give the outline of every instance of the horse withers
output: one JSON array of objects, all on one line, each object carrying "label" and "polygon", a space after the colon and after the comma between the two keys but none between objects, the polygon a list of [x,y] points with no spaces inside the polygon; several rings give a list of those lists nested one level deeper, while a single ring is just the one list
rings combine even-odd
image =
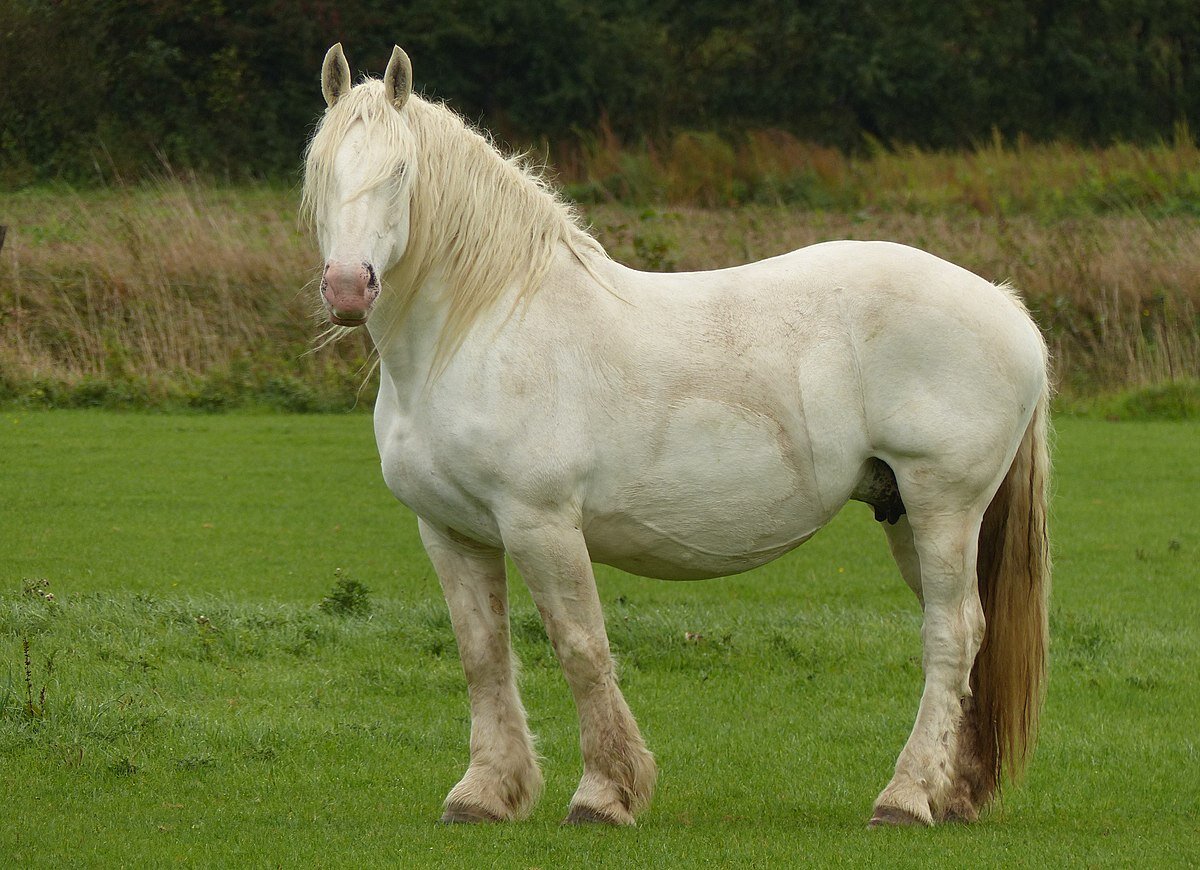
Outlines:
[{"label": "horse withers", "polygon": [[615,264],[537,174],[497,150],[449,109],[412,94],[410,60],[397,46],[382,79],[353,84],[340,44],[327,54],[321,77],[328,108],[307,150],[303,202],[326,259],[320,297],[332,323],[367,328],[380,355],[380,388],[373,417],[385,481],[412,511],[447,600],[470,693],[470,766],[445,801],[444,821],[510,820],[528,813],[543,783],[515,680],[504,555],[512,556],[532,594],[576,700],[584,771],[566,820],[630,825],[651,798],[657,770],[617,684],[592,569],[595,561],[654,578],[685,579],[730,575],[771,561],[808,539],[852,499],[873,505],[900,571],[922,603],[924,688],[913,730],[870,817],[872,826],[975,819],[1005,778],[1020,773],[1033,744],[1046,667],[1049,560],[1046,522],[1048,378],[1045,342],[1015,293],[920,250],[884,242],[829,242],[736,268],[681,274],[647,274]]}]

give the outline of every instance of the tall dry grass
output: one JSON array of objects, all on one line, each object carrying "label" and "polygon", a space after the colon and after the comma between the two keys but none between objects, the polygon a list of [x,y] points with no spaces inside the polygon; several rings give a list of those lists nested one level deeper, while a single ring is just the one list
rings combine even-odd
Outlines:
[{"label": "tall dry grass", "polygon": [[[852,158],[765,132],[733,147],[699,134],[674,140],[667,163],[646,170],[644,153],[599,148],[589,173],[608,159],[627,185],[641,184],[641,171],[686,205],[653,208],[611,201],[583,205],[600,239],[617,259],[642,269],[703,269],[739,264],[833,237],[891,239],[924,248],[994,280],[1010,280],[1023,292],[1049,337],[1064,391],[1078,395],[1200,376],[1200,225],[1187,211],[1200,211],[1200,194],[1189,200],[1196,155],[1182,143],[1139,151],[1004,150],[955,155],[881,153],[871,160]],[[214,408],[258,399],[298,409],[353,405],[370,367],[370,348],[361,334],[311,354],[321,324],[315,315],[319,252],[296,223],[297,192],[270,187],[224,188],[171,178],[153,185],[78,193],[66,189],[25,191],[0,200],[0,223],[10,227],[0,258],[0,400],[72,404],[188,404]],[[826,208],[766,198],[733,208],[714,208],[751,163],[760,178],[780,178],[834,203]],[[1141,192],[1151,179],[1161,193],[1153,207],[1080,199],[1089,184],[1103,190],[1138,167]],[[561,175],[583,169],[566,164]]]},{"label": "tall dry grass", "polygon": [[136,384],[140,391],[132,400],[167,398],[181,390],[201,390],[196,403],[225,403],[204,390],[287,389],[305,381],[342,388],[363,367],[369,353],[365,340],[350,339],[321,354],[309,354],[312,336],[319,330],[314,282],[319,275],[319,253],[297,226],[295,195],[272,189],[223,189],[170,179],[145,187],[88,192],[27,192],[7,199],[0,221],[10,226],[0,257],[0,387],[11,393],[89,382]]}]

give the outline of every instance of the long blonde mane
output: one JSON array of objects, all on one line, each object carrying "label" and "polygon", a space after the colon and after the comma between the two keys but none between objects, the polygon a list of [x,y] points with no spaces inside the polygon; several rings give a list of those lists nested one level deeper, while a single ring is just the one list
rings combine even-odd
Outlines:
[{"label": "long blonde mane", "polygon": [[387,99],[382,81],[368,80],[354,88],[327,111],[307,149],[301,213],[311,222],[332,197],[333,159],[342,140],[356,122],[365,122],[374,154],[385,155],[356,196],[398,174],[397,199],[408,198],[410,210],[408,245],[400,261],[384,278],[383,293],[393,297],[388,307],[395,312],[389,331],[403,322],[417,293],[435,271],[445,282],[446,319],[438,341],[434,370],[445,364],[475,323],[514,287],[518,290],[513,309],[539,290],[561,242],[595,278],[594,260],[608,255],[581,225],[575,211],[552,191],[540,173],[519,156],[503,157],[488,139],[448,108],[412,95],[398,113]]}]

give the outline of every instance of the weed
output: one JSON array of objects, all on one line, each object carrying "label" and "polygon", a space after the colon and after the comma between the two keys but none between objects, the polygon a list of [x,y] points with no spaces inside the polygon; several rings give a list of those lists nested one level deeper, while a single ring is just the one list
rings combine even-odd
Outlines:
[{"label": "weed", "polygon": [[337,577],[333,589],[317,605],[320,610],[338,616],[365,616],[371,611],[370,590],[359,581],[342,575],[340,568],[335,573]]},{"label": "weed", "polygon": [[654,272],[672,272],[677,268],[673,253],[677,246],[673,238],[667,234],[664,224],[664,216],[653,210],[646,210],[639,216],[639,223],[632,236],[632,243],[639,265],[646,270]]},{"label": "weed", "polygon": [[107,770],[114,775],[120,777],[131,777],[135,775],[139,772],[140,768],[133,758],[129,757],[120,757],[108,765]]},{"label": "weed", "polygon": [[30,650],[30,644],[28,638],[22,637],[21,641],[23,654],[23,669],[26,692],[25,706],[24,711],[27,717],[31,719],[40,719],[44,717],[46,712],[46,687],[44,683],[37,692],[35,701],[34,681]]},{"label": "weed", "polygon": [[27,597],[43,601],[49,604],[53,604],[56,600],[54,594],[49,591],[49,580],[45,578],[39,578],[37,579],[24,579],[22,582],[22,594]]},{"label": "weed", "polygon": [[195,637],[199,645],[201,659],[206,661],[214,659],[216,652],[216,644],[220,634],[219,630],[209,617],[202,614],[195,617],[194,622],[196,627],[195,632]]},{"label": "weed", "polygon": [[209,768],[214,767],[216,763],[215,759],[208,755],[196,755],[177,758],[174,763],[176,768],[182,771],[192,772]]}]

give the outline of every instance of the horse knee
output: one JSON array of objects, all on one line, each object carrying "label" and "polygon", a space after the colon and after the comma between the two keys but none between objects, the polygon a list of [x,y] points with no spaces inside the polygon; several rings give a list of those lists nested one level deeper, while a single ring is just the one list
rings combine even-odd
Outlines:
[{"label": "horse knee", "polygon": [[575,685],[577,680],[584,685],[600,682],[613,675],[613,667],[609,645],[605,636],[597,636],[577,625],[557,625],[547,622],[547,631],[553,648],[568,681]]}]

